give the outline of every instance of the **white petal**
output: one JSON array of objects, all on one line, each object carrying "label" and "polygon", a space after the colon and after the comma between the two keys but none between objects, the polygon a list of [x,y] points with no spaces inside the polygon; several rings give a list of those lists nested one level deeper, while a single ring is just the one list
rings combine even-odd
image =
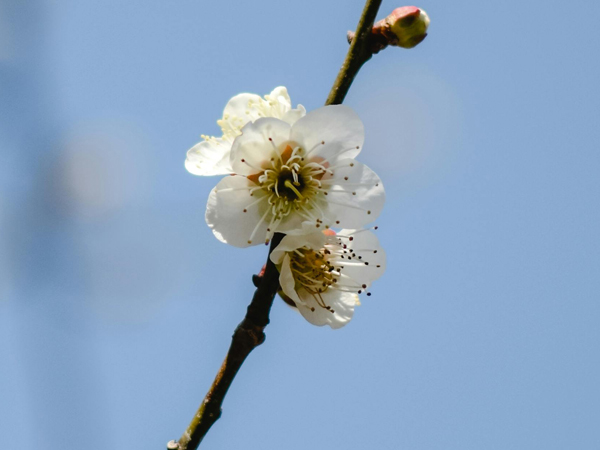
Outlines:
[{"label": "white petal", "polygon": [[261,97],[255,94],[245,93],[237,95],[230,99],[224,109],[223,117],[237,117],[244,120],[244,124],[257,118],[257,112],[250,107],[249,104],[257,104],[261,101]]},{"label": "white petal", "polygon": [[208,200],[205,218],[208,225],[219,240],[237,247],[246,247],[264,243],[266,234],[267,222],[260,223],[267,205],[267,200],[261,190],[256,191],[254,195],[250,195],[250,189],[256,186],[253,182],[242,176],[227,176],[221,180],[211,192]]},{"label": "white petal", "polygon": [[325,199],[329,204],[328,208],[335,225],[329,221],[326,225],[348,228],[361,228],[378,217],[383,207],[385,200],[385,192],[380,178],[367,166],[355,160],[347,159],[342,161],[338,161],[333,175],[326,174],[321,181],[328,193]]},{"label": "white petal", "polygon": [[302,105],[298,105],[296,109],[292,109],[291,99],[285,87],[277,87],[270,93],[270,97],[277,99],[279,106],[278,111],[281,115],[272,115],[276,117],[290,124],[290,125],[294,123],[306,114],[306,110]]},{"label": "white petal", "polygon": [[330,105],[311,111],[295,123],[292,128],[291,139],[299,143],[309,152],[309,158],[317,157],[331,162],[340,157],[345,158],[352,158],[359,154],[364,141],[364,127],[358,115],[349,107],[342,105]]},{"label": "white petal", "polygon": [[281,288],[283,291],[297,306],[303,304],[303,302],[299,297],[295,289],[295,280],[292,273],[291,268],[290,258],[289,254],[285,253],[280,271],[280,276],[279,280]]},{"label": "white petal", "polygon": [[[336,237],[340,239],[356,256],[348,262],[353,264],[341,264],[345,266],[342,273],[355,281],[354,285],[360,286],[364,284],[368,286],[382,275],[385,270],[386,264],[386,253],[380,245],[377,237],[373,232],[366,230],[352,230],[344,229],[339,232]],[[343,279],[341,284],[347,284]]]},{"label": "white petal", "polygon": [[276,99],[278,103],[282,106],[285,111],[291,109],[291,100],[286,87],[280,86],[274,89],[269,95],[270,98]]},{"label": "white petal", "polygon": [[313,223],[310,223],[310,226],[306,225],[306,218],[301,215],[297,212],[292,212],[281,220],[277,227],[277,232],[293,235],[303,235],[307,233],[307,231],[312,232],[317,229]]},{"label": "white petal", "polygon": [[232,172],[229,153],[231,148],[231,143],[221,138],[217,139],[213,139],[202,141],[197,144],[188,150],[185,165],[186,169],[192,174],[206,176],[228,174]]},{"label": "white petal", "polygon": [[286,235],[275,249],[271,253],[271,261],[275,264],[280,264],[287,252],[292,252],[296,249],[307,247],[316,251],[320,250],[324,246],[326,237],[322,232],[315,232],[308,234],[299,236],[297,235]]},{"label": "white petal", "polygon": [[302,105],[298,105],[297,109],[292,109],[288,111],[283,115],[282,120],[290,124],[291,125],[298,121],[298,120],[306,115],[306,111],[304,107]]},{"label": "white petal", "polygon": [[271,158],[277,158],[279,154],[278,146],[288,141],[290,133],[290,125],[283,121],[273,118],[261,118],[252,123],[248,123],[242,130],[242,135],[237,137],[233,143],[230,155],[231,161],[231,165],[235,173],[243,175],[250,175],[255,174],[270,166]]},{"label": "white petal", "polygon": [[334,289],[329,289],[320,295],[326,305],[332,307],[333,313],[319,305],[313,295],[303,289],[298,292],[300,297],[304,303],[297,305],[299,311],[309,323],[319,326],[328,325],[334,329],[340,328],[348,323],[351,319],[353,315],[355,306],[358,301],[358,295],[352,293],[339,291]]}]

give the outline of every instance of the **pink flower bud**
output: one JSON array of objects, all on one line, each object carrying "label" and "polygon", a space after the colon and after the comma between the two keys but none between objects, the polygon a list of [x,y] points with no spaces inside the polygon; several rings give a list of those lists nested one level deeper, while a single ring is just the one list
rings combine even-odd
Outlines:
[{"label": "pink flower bud", "polygon": [[430,21],[429,17],[425,11],[414,6],[409,6],[397,8],[384,20],[389,27],[389,31],[396,37],[397,42],[393,42],[393,39],[389,39],[391,44],[405,48],[412,48],[419,44],[427,35],[427,31]]},{"label": "pink flower bud", "polygon": [[[430,21],[429,17],[425,11],[414,6],[407,6],[397,8],[388,16],[374,24],[370,36],[371,41],[370,43],[372,53],[377,53],[389,45],[407,48],[412,48],[419,44],[427,35],[427,31]],[[349,31],[347,37],[350,44],[355,36],[355,32]]]}]

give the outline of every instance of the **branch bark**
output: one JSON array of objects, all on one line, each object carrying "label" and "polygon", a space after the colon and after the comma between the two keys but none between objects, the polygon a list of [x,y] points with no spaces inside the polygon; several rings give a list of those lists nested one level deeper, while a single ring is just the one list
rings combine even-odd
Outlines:
[{"label": "branch bark", "polygon": [[373,54],[371,42],[371,31],[382,0],[367,0],[344,62],[339,72],[325,104],[330,105],[342,103],[353,81],[363,64],[370,59]]},{"label": "branch bark", "polygon": [[[211,426],[219,419],[224,398],[239,369],[252,350],[263,343],[265,339],[264,328],[268,325],[270,312],[274,298],[279,288],[279,272],[268,256],[266,267],[242,322],[238,325],[232,337],[232,343],[215,379],[193,419],[179,441],[170,441],[167,445],[167,450],[196,450]],[[342,103],[356,75],[362,66],[373,55],[369,42],[370,34],[381,0],[367,0],[355,34],[346,57],[325,104],[329,105]],[[280,243],[284,235],[277,232],[271,241],[269,256],[274,248]]]},{"label": "branch bark", "polygon": [[[266,267],[243,320],[236,328],[233,335],[231,344],[225,359],[220,368],[214,381],[190,424],[178,442],[170,441],[167,445],[168,450],[195,450],[211,427],[219,418],[221,414],[221,406],[226,394],[238,371],[251,351],[265,341],[264,328],[268,325],[270,311],[273,301],[279,287],[279,272],[268,257]],[[272,238],[269,250],[269,255],[285,235],[277,232]]]}]

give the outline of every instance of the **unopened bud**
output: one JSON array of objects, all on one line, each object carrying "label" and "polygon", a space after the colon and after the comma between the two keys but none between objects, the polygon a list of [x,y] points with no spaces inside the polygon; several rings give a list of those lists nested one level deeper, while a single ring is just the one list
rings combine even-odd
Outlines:
[{"label": "unopened bud", "polygon": [[[389,45],[407,48],[412,48],[419,44],[427,35],[427,31],[430,21],[429,17],[425,11],[414,6],[407,6],[397,8],[388,16],[374,24],[370,36],[372,53],[377,53]],[[355,36],[355,32],[348,32],[348,42],[351,43]]]},{"label": "unopened bud", "polygon": [[419,44],[427,35],[427,30],[430,23],[430,19],[425,11],[413,6],[396,8],[385,20],[389,25],[389,30],[397,39],[396,43],[390,41],[390,45],[396,45],[405,48],[412,48]]}]

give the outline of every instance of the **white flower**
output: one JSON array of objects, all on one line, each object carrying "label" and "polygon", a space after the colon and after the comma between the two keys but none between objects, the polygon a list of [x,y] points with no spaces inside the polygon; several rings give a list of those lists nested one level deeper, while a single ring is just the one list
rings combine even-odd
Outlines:
[{"label": "white flower", "polygon": [[274,117],[291,124],[305,115],[306,111],[301,104],[293,110],[286,87],[277,87],[269,95],[265,95],[264,99],[257,95],[246,93],[240,94],[232,98],[225,107],[222,119],[217,121],[223,132],[222,137],[218,137],[202,135],[203,140],[197,144],[188,151],[185,166],[188,171],[195,175],[220,175],[232,173],[229,154],[234,139],[241,134],[241,129],[248,123],[256,120],[261,117]]},{"label": "white flower", "polygon": [[262,118],[247,124],[234,142],[231,151],[231,165],[236,175],[223,178],[210,194],[207,206],[206,221],[218,239],[235,246],[243,247],[269,241],[274,232],[290,234],[306,233],[306,226],[310,225],[312,230],[330,228],[360,228],[374,220],[382,209],[385,197],[383,186],[378,176],[365,165],[352,159],[360,152],[364,139],[363,123],[351,108],[341,105],[321,107],[307,114],[292,125],[284,121],[272,118]]},{"label": "white flower", "polygon": [[328,325],[332,328],[340,328],[349,322],[353,315],[355,305],[360,304],[358,294],[365,292],[372,282],[381,276],[385,268],[386,257],[375,235],[367,230],[342,230],[336,235],[331,229],[324,232],[315,232],[308,235],[286,235],[271,254],[270,258],[280,271],[280,285],[283,292],[296,306],[305,319],[317,326]]}]

